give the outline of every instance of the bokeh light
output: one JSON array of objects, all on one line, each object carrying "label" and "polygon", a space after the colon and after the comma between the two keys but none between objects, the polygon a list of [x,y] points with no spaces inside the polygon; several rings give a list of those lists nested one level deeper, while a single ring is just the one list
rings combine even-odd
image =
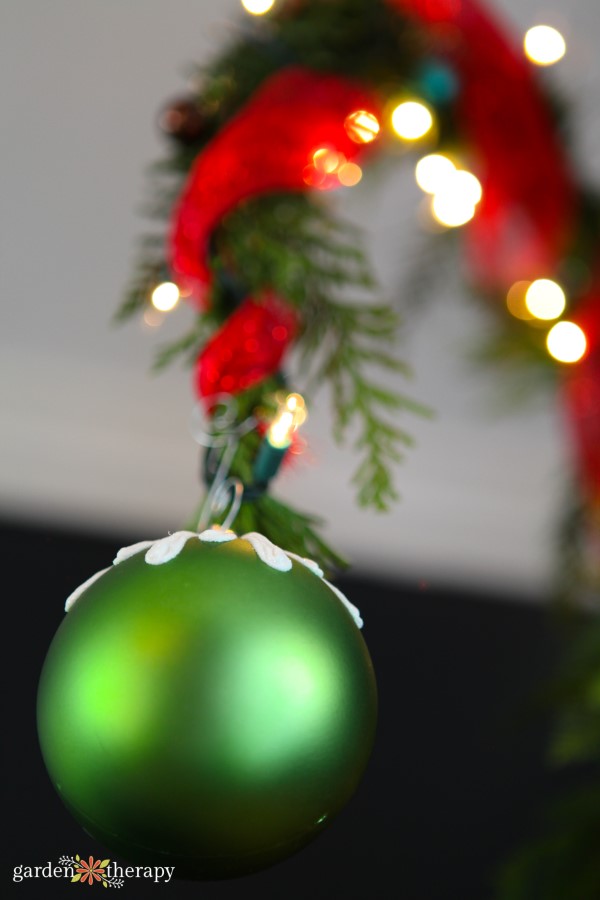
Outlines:
[{"label": "bokeh light", "polygon": [[479,180],[470,172],[456,169],[447,173],[433,197],[431,208],[433,215],[437,222],[448,227],[457,227],[465,224],[475,216],[476,206],[482,195],[482,189]]},{"label": "bokeh light", "polygon": [[587,349],[587,340],[584,332],[577,324],[567,321],[560,321],[552,327],[547,336],[547,349],[551,356],[559,362],[572,364],[583,358]]},{"label": "bokeh light", "polygon": [[158,310],[162,312],[167,312],[173,309],[178,303],[180,296],[180,292],[178,287],[175,283],[167,281],[160,284],[155,287],[152,293],[151,298],[152,305]]},{"label": "bokeh light", "polygon": [[458,227],[465,224],[475,216],[476,205],[471,199],[460,192],[449,190],[445,190],[433,196],[432,207],[432,212],[437,222],[448,227]]},{"label": "bokeh light", "polygon": [[316,150],[312,156],[313,164],[316,170],[324,174],[331,174],[337,171],[339,167],[346,162],[345,156],[330,148],[323,147]]},{"label": "bokeh light", "polygon": [[548,25],[537,25],[527,31],[524,38],[524,50],[528,59],[536,65],[548,66],[558,62],[566,53],[566,43],[564,38],[558,30]]},{"label": "bokeh light", "polygon": [[415,177],[418,185],[425,193],[434,194],[443,189],[443,187],[449,176],[456,171],[454,163],[447,157],[442,154],[429,154],[418,161],[415,170]]},{"label": "bokeh light", "polygon": [[550,320],[558,318],[564,311],[566,304],[565,293],[557,283],[550,279],[536,279],[531,283],[526,292],[525,300],[527,308],[533,317],[542,320]]},{"label": "bokeh light", "polygon": [[380,125],[378,120],[375,115],[364,110],[357,110],[346,117],[344,124],[345,129],[349,137],[356,143],[369,143],[376,139],[380,130]]},{"label": "bokeh light", "polygon": [[531,281],[521,280],[514,283],[510,288],[507,294],[506,300],[506,304],[509,311],[513,316],[521,320],[530,321],[534,318],[527,307],[526,300],[527,289],[530,287]]},{"label": "bokeh light", "polygon": [[164,317],[160,312],[151,306],[149,306],[144,311],[143,318],[145,325],[151,328],[156,328],[162,325]]},{"label": "bokeh light", "polygon": [[275,0],[241,0],[243,8],[249,13],[253,15],[262,15],[269,11],[273,7]]},{"label": "bokeh light", "polygon": [[452,174],[448,184],[443,190],[449,189],[458,194],[462,195],[467,200],[471,202],[475,205],[480,202],[482,195],[482,185],[473,173],[463,170],[458,170]]},{"label": "bokeh light", "polygon": [[341,185],[347,187],[353,186],[359,183],[362,177],[362,170],[359,165],[351,162],[346,162],[338,170],[337,175]]},{"label": "bokeh light", "polygon": [[400,138],[409,141],[417,140],[425,136],[431,129],[433,125],[433,115],[429,108],[421,102],[415,101],[403,101],[392,112],[391,121],[393,129]]}]

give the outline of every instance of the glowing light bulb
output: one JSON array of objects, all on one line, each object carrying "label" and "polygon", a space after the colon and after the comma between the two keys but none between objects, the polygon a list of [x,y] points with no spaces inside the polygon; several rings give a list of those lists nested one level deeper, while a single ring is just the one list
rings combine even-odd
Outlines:
[{"label": "glowing light bulb", "polygon": [[560,362],[572,364],[579,361],[584,356],[587,349],[587,340],[585,334],[581,328],[573,322],[561,321],[554,325],[548,333],[546,342],[548,351],[553,358]]},{"label": "glowing light bulb", "polygon": [[475,204],[463,196],[450,192],[442,192],[434,196],[432,203],[432,210],[434,217],[439,223],[448,227],[458,227],[465,224],[474,217],[476,208]]},{"label": "glowing light bulb", "polygon": [[434,121],[432,113],[426,105],[418,101],[403,101],[392,112],[391,121],[393,129],[400,138],[409,141],[417,140],[425,136],[431,129]]},{"label": "glowing light bulb", "polygon": [[337,173],[338,178],[341,184],[346,187],[350,187],[359,183],[362,177],[362,169],[356,164],[351,162],[347,162],[340,167]]},{"label": "glowing light bulb", "polygon": [[344,155],[330,148],[324,147],[318,149],[312,154],[313,164],[316,170],[324,174],[333,174],[347,161]]},{"label": "glowing light bulb", "polygon": [[434,194],[441,190],[449,177],[456,171],[454,163],[447,157],[441,154],[429,154],[421,159],[417,164],[415,170],[415,177],[418,185],[425,193]]},{"label": "glowing light bulb", "polygon": [[162,312],[167,312],[173,309],[177,304],[180,298],[180,292],[178,287],[175,283],[166,281],[160,284],[155,287],[152,293],[151,298],[152,305],[158,310]]},{"label": "glowing light bulb", "polygon": [[280,406],[267,432],[267,440],[271,446],[280,449],[288,447],[291,442],[292,436],[298,427],[305,421],[307,414],[304,399],[300,394],[293,393],[286,397],[285,401]]},{"label": "glowing light bulb", "polygon": [[531,282],[522,280],[514,283],[508,291],[506,299],[506,304],[509,311],[516,318],[526,321],[531,321],[534,317],[529,311],[526,304],[526,294]]},{"label": "glowing light bulb", "polygon": [[253,15],[262,15],[269,11],[273,7],[275,0],[241,0],[242,5],[247,12]]},{"label": "glowing light bulb", "polygon": [[548,25],[540,25],[530,28],[526,33],[524,39],[524,50],[528,59],[536,65],[547,66],[554,64],[564,56],[566,51],[566,43],[564,38],[558,30]]},{"label": "glowing light bulb", "polygon": [[482,199],[482,188],[481,184],[475,175],[465,170],[457,170],[451,177],[451,188],[453,192],[459,193],[475,205]]},{"label": "glowing light bulb", "polygon": [[566,304],[565,293],[557,283],[549,279],[537,279],[531,283],[526,292],[525,299],[526,307],[533,317],[542,320],[550,320],[558,318],[564,311]]},{"label": "glowing light bulb", "polygon": [[380,125],[378,120],[375,115],[364,110],[357,110],[347,116],[344,122],[345,129],[349,137],[356,143],[370,143],[376,139],[380,130]]},{"label": "glowing light bulb", "polygon": [[458,227],[471,220],[475,214],[476,206],[482,196],[482,189],[479,181],[471,172],[456,169],[447,174],[433,197],[431,209],[434,217],[440,224],[450,227]]}]

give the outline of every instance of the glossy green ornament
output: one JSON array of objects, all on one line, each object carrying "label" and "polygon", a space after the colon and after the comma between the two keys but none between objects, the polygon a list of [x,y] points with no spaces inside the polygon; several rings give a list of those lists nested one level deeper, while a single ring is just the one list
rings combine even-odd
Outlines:
[{"label": "glossy green ornament", "polygon": [[350,609],[309,563],[287,555],[259,535],[179,533],[156,543],[147,542],[122,551],[114,566],[83,585],[51,644],[41,677],[38,700],[38,732],[47,769],[65,804],[87,831],[119,855],[138,863],[175,866],[175,877],[215,878],[245,874],[280,860],[310,841],[346,803],[359,782],[371,749],[376,721],[376,687],[369,654]]}]

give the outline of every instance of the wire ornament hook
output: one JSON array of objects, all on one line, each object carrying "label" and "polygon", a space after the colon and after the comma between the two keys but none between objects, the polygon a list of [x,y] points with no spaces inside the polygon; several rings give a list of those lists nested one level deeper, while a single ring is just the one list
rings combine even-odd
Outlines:
[{"label": "wire ornament hook", "polygon": [[220,516],[230,507],[221,525],[223,529],[231,528],[243,501],[244,485],[238,477],[229,475],[230,468],[242,437],[255,428],[257,421],[253,415],[237,423],[237,404],[234,397],[228,394],[217,394],[215,398],[215,412],[208,420],[198,404],[193,409],[190,422],[190,429],[193,439],[207,450],[204,462],[204,472],[208,476],[210,486],[201,508],[196,530],[200,532],[208,528],[215,518]]}]

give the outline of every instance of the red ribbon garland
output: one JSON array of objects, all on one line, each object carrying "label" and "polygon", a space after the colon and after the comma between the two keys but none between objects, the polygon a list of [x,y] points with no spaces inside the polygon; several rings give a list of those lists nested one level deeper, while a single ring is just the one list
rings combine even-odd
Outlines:
[{"label": "red ribbon garland", "polygon": [[361,109],[374,110],[374,100],[363,88],[350,81],[331,75],[324,75],[299,67],[290,67],[276,73],[263,84],[249,101],[223,128],[198,156],[191,170],[172,217],[168,254],[174,278],[181,287],[191,292],[193,302],[202,307],[211,277],[207,263],[208,243],[211,232],[223,217],[245,199],[270,192],[307,190],[309,186],[302,175],[315,150],[330,146],[350,159],[357,158],[364,148],[351,141],[343,125],[348,114]]},{"label": "red ribbon garland", "polygon": [[483,197],[474,220],[466,231],[469,262],[478,281],[484,286],[505,288],[517,280],[548,276],[555,271],[572,233],[575,210],[575,190],[567,160],[560,145],[546,104],[520,47],[515,47],[505,32],[476,0],[386,0],[402,14],[419,19],[427,28],[432,52],[445,56],[458,76],[461,86],[456,109],[458,120],[476,160],[477,172],[483,186]]},{"label": "red ribbon garland", "polygon": [[209,409],[214,395],[221,393],[237,394],[259,382],[279,368],[286,350],[296,335],[297,318],[293,310],[272,294],[266,294],[257,299],[247,298],[227,320],[221,329],[207,342],[197,361],[195,372],[195,384],[198,395],[205,400]]},{"label": "red ribbon garland", "polygon": [[[483,185],[483,199],[467,232],[467,255],[476,278],[483,286],[507,288],[513,281],[554,274],[572,234],[576,203],[576,189],[545,103],[524,56],[476,0],[386,0],[402,14],[419,19],[427,28],[433,54],[446,58],[462,84],[455,111],[476,160],[477,171]],[[377,112],[377,104],[360,86],[338,77],[294,67],[273,74],[207,146],[195,161],[173,214],[169,239],[169,256],[174,277],[201,308],[212,278],[207,262],[209,236],[221,219],[242,201],[256,195],[278,191],[303,191],[311,187],[304,171],[316,148],[329,147],[355,160],[365,148],[352,142],[343,125],[348,114],[361,108]],[[237,393],[276,371],[297,329],[297,318],[281,299],[267,293],[258,299],[247,298],[203,349],[196,366],[196,389],[206,399],[220,392]],[[565,378],[564,397],[575,437],[580,471],[590,493],[600,501],[600,287],[591,293],[578,318],[588,338],[588,355]]]}]

